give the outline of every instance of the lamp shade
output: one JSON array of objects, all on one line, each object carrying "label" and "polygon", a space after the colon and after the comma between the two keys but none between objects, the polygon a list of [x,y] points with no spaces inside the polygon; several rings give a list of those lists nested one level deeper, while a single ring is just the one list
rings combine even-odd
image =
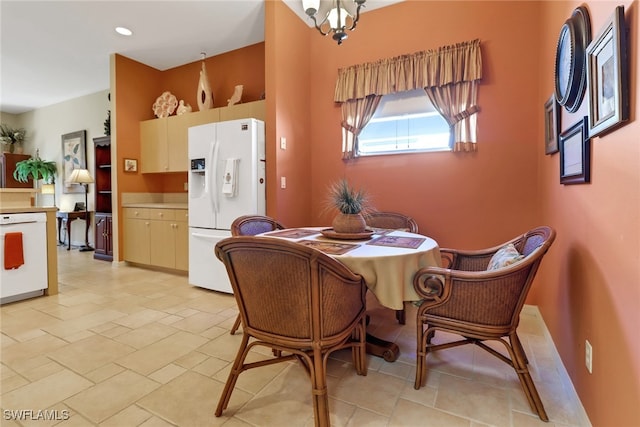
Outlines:
[{"label": "lamp shade", "polygon": [[55,185],[53,184],[42,184],[41,191],[42,194],[55,194]]},{"label": "lamp shade", "polygon": [[94,181],[87,169],[74,169],[71,174],[69,178],[68,183],[73,184],[85,184],[94,183]]}]

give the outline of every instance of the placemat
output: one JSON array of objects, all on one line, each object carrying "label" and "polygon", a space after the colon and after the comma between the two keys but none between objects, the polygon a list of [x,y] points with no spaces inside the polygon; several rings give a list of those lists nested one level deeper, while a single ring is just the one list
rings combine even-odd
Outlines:
[{"label": "placemat", "polygon": [[315,235],[321,233],[318,231],[303,229],[283,229],[285,230],[273,231],[275,232],[264,233],[270,236],[274,236],[294,239],[298,239]]},{"label": "placemat", "polygon": [[301,240],[296,243],[311,247],[329,255],[341,255],[346,253],[360,246],[357,244],[341,243],[325,241],[307,240]]},{"label": "placemat", "polygon": [[394,236],[390,236],[386,235],[375,239],[365,244],[370,245],[387,246],[405,248],[416,249],[427,239],[423,238],[411,237]]}]

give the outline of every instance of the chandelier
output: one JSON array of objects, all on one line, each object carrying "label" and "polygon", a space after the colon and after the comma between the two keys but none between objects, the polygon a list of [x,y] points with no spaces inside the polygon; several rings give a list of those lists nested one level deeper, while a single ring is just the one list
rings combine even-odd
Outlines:
[{"label": "chandelier", "polygon": [[332,37],[339,45],[348,37],[345,30],[354,30],[358,21],[360,10],[366,0],[324,0],[321,8],[321,0],[302,0],[303,7],[306,13],[314,22],[316,29],[324,36],[333,33]]}]

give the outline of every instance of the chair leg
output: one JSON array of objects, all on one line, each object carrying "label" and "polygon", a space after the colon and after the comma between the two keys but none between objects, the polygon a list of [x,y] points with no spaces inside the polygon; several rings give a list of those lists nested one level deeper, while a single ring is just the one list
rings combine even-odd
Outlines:
[{"label": "chair leg", "polygon": [[224,409],[226,409],[232,393],[240,373],[241,373],[245,358],[247,353],[246,349],[249,341],[249,337],[247,334],[243,334],[242,340],[235,360],[224,388],[219,400],[215,415],[216,417],[220,417]]},{"label": "chair leg", "polygon": [[527,360],[520,341],[516,333],[512,333],[509,337],[512,346],[506,346],[510,352],[514,366],[524,392],[528,400],[532,410],[537,413],[540,419],[544,421],[548,421],[548,417],[527,366]]},{"label": "chair leg", "polygon": [[425,338],[423,326],[424,326],[420,316],[417,316],[417,335],[416,358],[416,373],[414,387],[416,390],[420,389],[423,384],[423,378],[425,373],[426,351],[426,347],[427,343]]},{"label": "chair leg", "polygon": [[520,351],[524,358],[525,363],[528,364],[529,364],[528,358],[520,340],[518,336],[516,334],[514,341],[516,342],[512,342],[512,345],[517,345]]},{"label": "chair leg", "polygon": [[406,315],[405,308],[404,308],[400,310],[396,310],[396,319],[398,320],[399,324],[403,325],[406,324]]},{"label": "chair leg", "polygon": [[328,402],[328,397],[325,366],[323,356],[320,349],[314,349],[313,354],[313,360],[309,361],[311,370],[310,374],[312,385],[312,395],[314,411],[315,427],[330,427],[330,418]]},{"label": "chair leg", "polygon": [[355,368],[358,375],[367,376],[366,351],[366,332],[365,319],[363,318],[359,325],[355,328],[352,338],[358,341],[358,343],[352,347],[352,355]]},{"label": "chair leg", "polygon": [[241,322],[241,316],[242,315],[238,314],[233,326],[230,331],[230,334],[233,336],[240,326]]}]

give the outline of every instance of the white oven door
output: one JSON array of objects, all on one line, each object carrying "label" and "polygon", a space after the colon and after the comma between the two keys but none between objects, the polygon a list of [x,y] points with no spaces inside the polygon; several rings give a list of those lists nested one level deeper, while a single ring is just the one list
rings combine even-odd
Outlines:
[{"label": "white oven door", "polygon": [[[5,303],[41,294],[43,290],[47,288],[47,250],[46,213],[26,213],[24,214],[6,214],[0,215],[0,302]],[[10,233],[21,233],[23,263],[16,268],[7,269],[5,259],[16,260],[15,251],[20,250],[19,246],[15,246],[16,234],[12,240],[5,237]]]}]

